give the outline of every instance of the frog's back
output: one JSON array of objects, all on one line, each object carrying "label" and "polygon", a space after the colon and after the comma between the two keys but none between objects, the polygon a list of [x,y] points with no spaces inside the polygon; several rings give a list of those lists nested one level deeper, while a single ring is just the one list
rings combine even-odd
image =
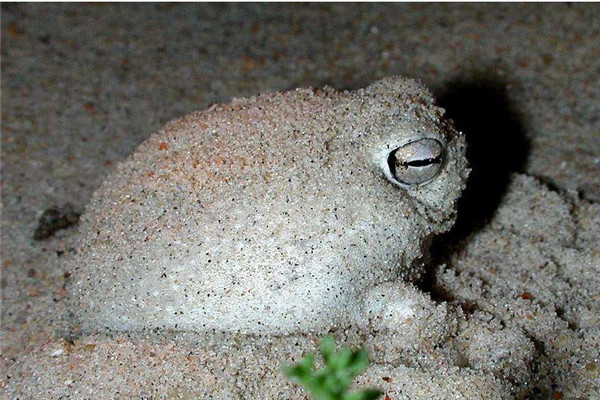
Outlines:
[{"label": "frog's back", "polygon": [[[303,218],[284,204],[311,201],[302,198],[303,187],[313,186],[317,197],[321,183],[306,160],[323,160],[327,157],[325,145],[335,123],[330,114],[334,100],[325,92],[307,89],[242,99],[185,117],[170,124],[141,145],[133,155],[123,162],[95,194],[82,220],[80,246],[73,262],[75,313],[85,329],[136,329],[142,316],[146,327],[197,328],[227,325],[222,316],[230,315],[232,327],[239,318],[239,304],[226,299],[246,296],[249,304],[258,300],[255,294],[286,285],[288,279],[300,279],[289,266],[280,265],[279,252],[286,252],[289,260],[307,263],[307,254],[290,254],[299,251],[284,243],[276,243],[283,230],[292,230],[291,217]],[[255,304],[256,317],[265,312],[264,307]],[[166,322],[164,315],[174,315]]]}]

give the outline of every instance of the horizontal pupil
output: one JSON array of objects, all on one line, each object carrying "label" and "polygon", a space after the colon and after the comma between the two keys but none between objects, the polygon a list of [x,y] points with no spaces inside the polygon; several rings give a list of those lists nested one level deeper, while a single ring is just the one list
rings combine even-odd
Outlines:
[{"label": "horizontal pupil", "polygon": [[418,160],[414,160],[402,163],[403,166],[416,167],[420,167],[427,166],[433,164],[438,164],[442,161],[440,156],[437,157]]}]

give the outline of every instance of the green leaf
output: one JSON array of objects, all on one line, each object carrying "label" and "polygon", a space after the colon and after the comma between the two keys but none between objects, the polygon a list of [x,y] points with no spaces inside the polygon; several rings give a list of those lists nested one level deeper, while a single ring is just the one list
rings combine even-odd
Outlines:
[{"label": "green leaf", "polygon": [[378,390],[372,389],[368,389],[363,391],[353,393],[345,397],[344,400],[375,400],[379,398],[382,394],[382,392]]},{"label": "green leaf", "polygon": [[353,354],[353,352],[349,349],[344,349],[338,353],[333,359],[331,364],[334,365],[336,369],[343,369],[348,368],[352,360]]},{"label": "green leaf", "polygon": [[351,361],[347,367],[349,372],[354,377],[361,373],[368,365],[368,356],[367,352],[363,349],[362,349],[354,353]]},{"label": "green leaf", "polygon": [[321,346],[320,344],[321,352],[322,356],[325,363],[325,364],[329,364],[334,356],[335,354],[335,345],[334,338],[330,335],[326,335],[321,341]]},{"label": "green leaf", "polygon": [[313,369],[314,361],[314,356],[311,352],[302,359],[300,363],[296,364],[297,365],[284,366],[283,370],[285,375],[290,378],[295,378],[301,381],[309,377]]}]

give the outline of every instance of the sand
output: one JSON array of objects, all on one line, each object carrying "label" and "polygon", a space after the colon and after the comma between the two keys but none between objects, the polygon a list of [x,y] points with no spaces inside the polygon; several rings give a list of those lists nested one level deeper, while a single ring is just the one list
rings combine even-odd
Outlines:
[{"label": "sand", "polygon": [[364,376],[367,384],[389,389],[391,398],[470,398],[599,399],[600,344],[598,292],[600,199],[600,81],[599,6],[586,4],[396,5],[18,5],[2,4],[2,371],[0,395],[9,398],[298,398],[303,392],[280,377],[280,360],[294,360],[315,346],[315,337],[300,335],[268,338],[154,333],[70,337],[65,309],[65,282],[71,277],[62,261],[72,249],[77,229],[63,229],[44,240],[32,240],[40,218],[47,209],[81,212],[93,193],[118,162],[167,121],[214,103],[267,91],[328,84],[337,88],[358,88],[387,75],[400,74],[418,78],[432,88],[457,124],[470,138],[470,156],[474,170],[456,231],[438,242],[431,261],[431,276],[420,285],[428,297],[464,312],[465,327],[439,346],[394,353],[355,332],[335,332],[340,342],[358,345],[369,342],[372,359],[396,366],[391,371],[377,365]]}]

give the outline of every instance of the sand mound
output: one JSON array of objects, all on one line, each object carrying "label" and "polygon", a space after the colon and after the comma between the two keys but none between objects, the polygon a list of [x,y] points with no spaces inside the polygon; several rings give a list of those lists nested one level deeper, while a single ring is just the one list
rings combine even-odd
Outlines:
[{"label": "sand mound", "polygon": [[[450,256],[448,265],[437,268],[436,295],[444,295],[450,302],[436,304],[425,294],[415,289],[414,300],[420,310],[415,319],[415,330],[401,334],[355,331],[334,332],[339,342],[354,346],[366,346],[371,353],[372,365],[360,379],[360,384],[382,388],[393,399],[504,399],[528,396],[535,398],[593,398],[599,394],[597,360],[600,353],[597,304],[599,298],[597,232],[593,224],[600,216],[598,205],[549,190],[534,178],[518,174],[513,179],[507,195],[490,224],[469,238]],[[280,336],[271,338],[225,334],[202,335],[161,332],[147,332],[134,335],[93,335],[76,339],[72,342],[49,340],[21,359],[10,370],[5,394],[16,396],[55,399],[69,394],[72,398],[233,398],[304,398],[305,393],[282,377],[280,366],[298,360],[306,351],[314,351],[318,338],[311,335]]]}]

